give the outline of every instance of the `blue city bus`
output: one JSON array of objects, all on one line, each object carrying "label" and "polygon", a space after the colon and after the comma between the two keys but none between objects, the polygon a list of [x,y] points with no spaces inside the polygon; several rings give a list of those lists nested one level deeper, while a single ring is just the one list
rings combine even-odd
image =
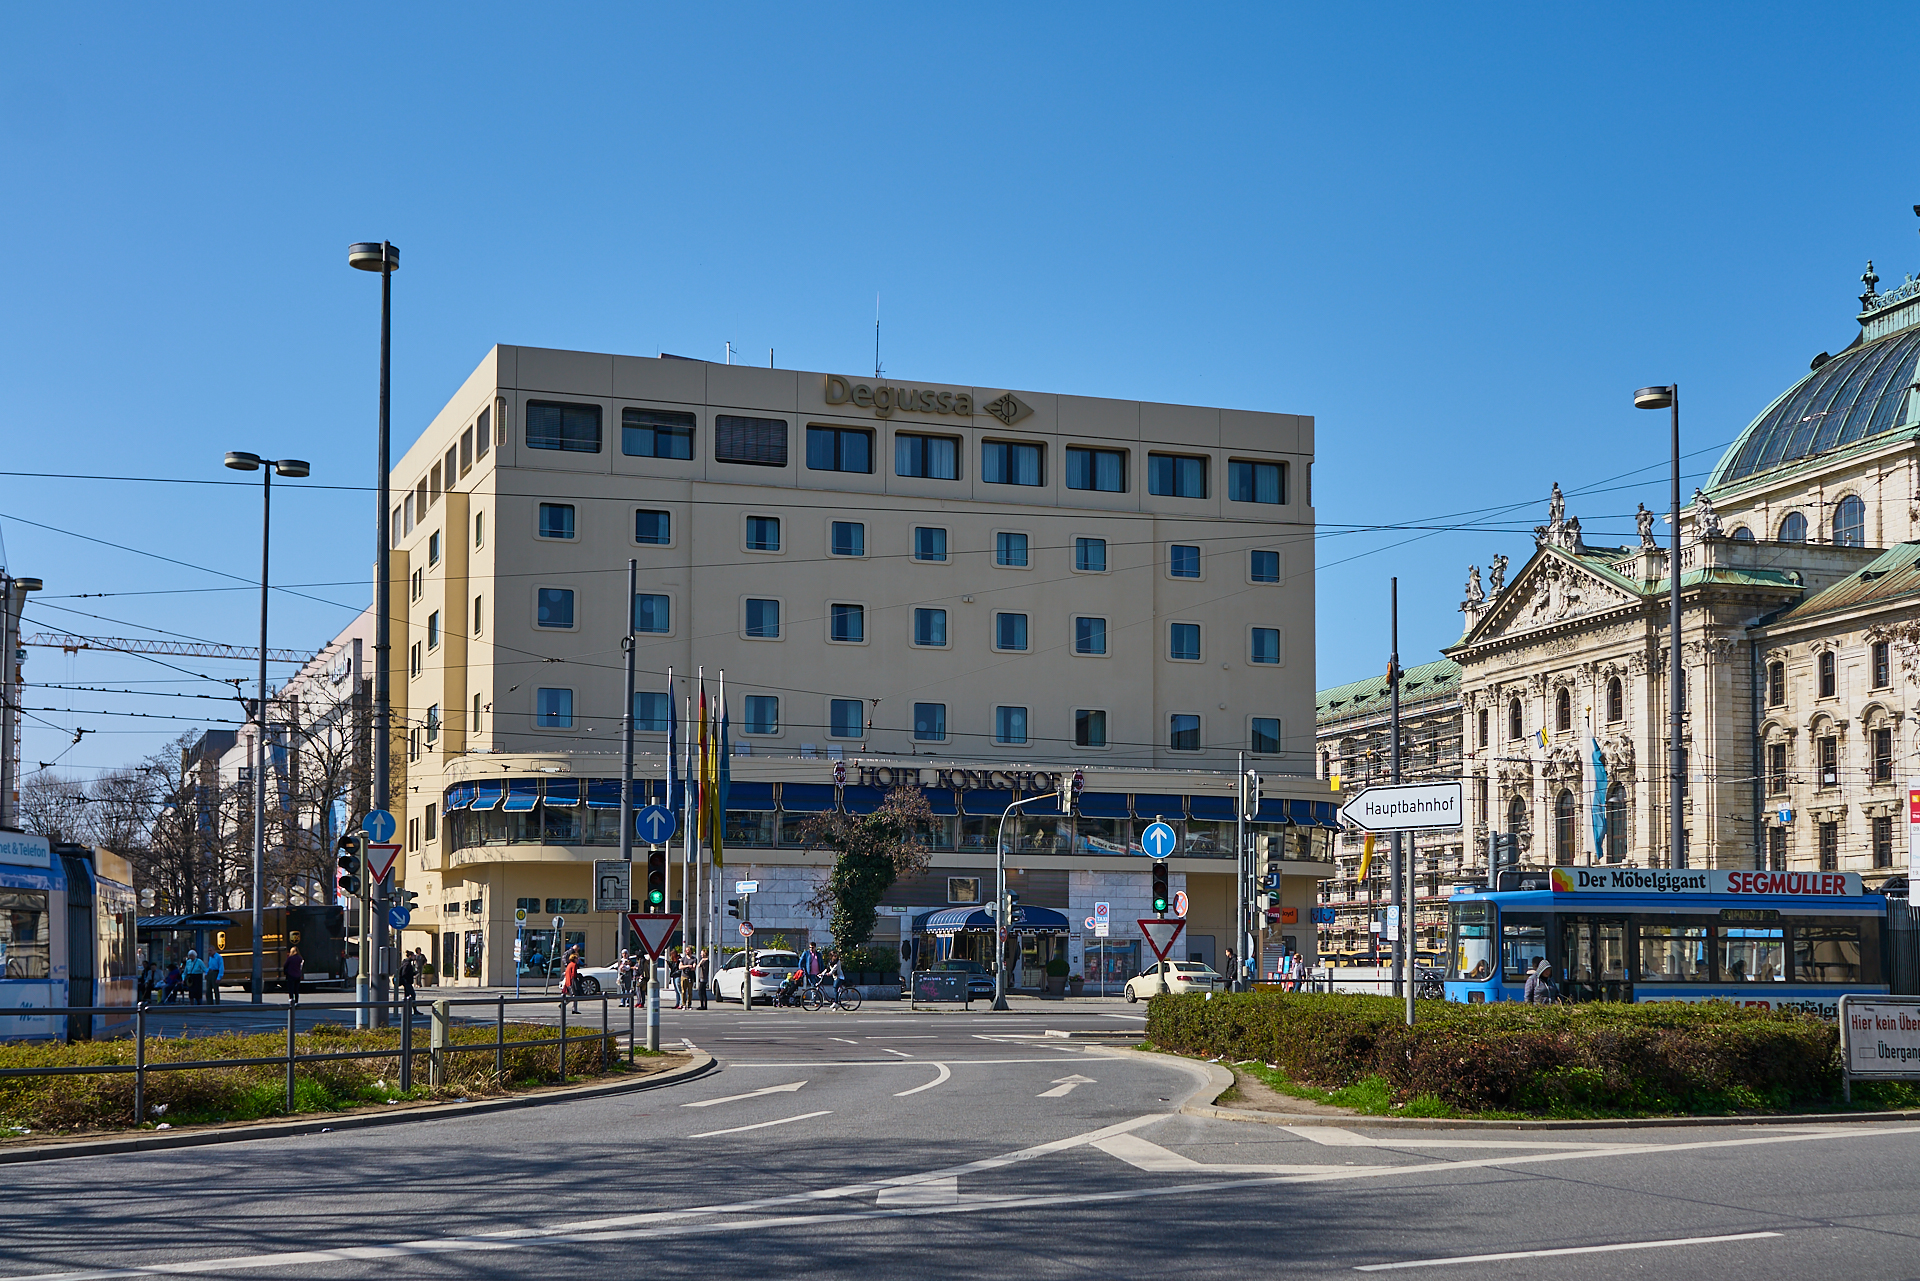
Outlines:
[{"label": "blue city bus", "polygon": [[1498,889],[1458,886],[1449,902],[1450,934],[1446,999],[1471,1003],[1522,1000],[1527,976],[1542,956],[1552,966],[1560,997],[1570,1001],[1724,1001],[1763,1009],[1800,1011],[1837,1021],[1840,994],[1889,992],[1884,937],[1887,906],[1884,894],[1863,892],[1857,873],[1559,867],[1543,871],[1504,871]]}]

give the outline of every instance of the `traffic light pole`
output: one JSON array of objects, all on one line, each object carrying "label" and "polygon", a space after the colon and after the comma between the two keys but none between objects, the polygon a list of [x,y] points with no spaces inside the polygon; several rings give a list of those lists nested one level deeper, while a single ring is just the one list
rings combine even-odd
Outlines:
[{"label": "traffic light pole", "polygon": [[[635,731],[633,708],[635,697],[635,640],[632,629],[632,611],[637,592],[637,560],[630,558],[628,567],[627,628],[621,643],[624,654],[624,691],[622,743],[622,777],[619,818],[620,827],[619,846],[620,858],[627,866],[630,894],[632,889],[633,841],[634,835],[633,770]],[[617,929],[621,953],[625,953],[628,929],[623,916]],[[650,965],[645,968],[652,986],[654,966]]]},{"label": "traffic light pole", "polygon": [[[1239,797],[1236,807],[1236,937],[1243,949],[1249,947],[1248,878],[1248,864],[1246,835],[1247,777],[1244,750],[1238,754]],[[1229,991],[1243,991],[1242,978],[1246,957],[1242,955],[1229,978]]]},{"label": "traffic light pole", "polygon": [[1055,794],[1041,793],[1016,801],[1006,807],[999,824],[996,839],[995,960],[995,993],[991,1009],[998,1011],[1007,1011],[1006,950],[1009,918],[1011,914],[1007,900],[1005,830],[1007,820],[1018,808],[1056,798]]}]

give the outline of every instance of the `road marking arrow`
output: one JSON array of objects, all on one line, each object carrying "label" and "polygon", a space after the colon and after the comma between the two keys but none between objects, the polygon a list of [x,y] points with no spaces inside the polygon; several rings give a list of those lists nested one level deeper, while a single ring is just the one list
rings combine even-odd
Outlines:
[{"label": "road marking arrow", "polygon": [[808,1083],[804,1080],[791,1083],[763,1088],[736,1095],[690,1102],[681,1106],[697,1108],[738,1101],[761,1096],[785,1092],[796,1092]]},{"label": "road marking arrow", "polygon": [[1096,1083],[1093,1079],[1076,1074],[1056,1079],[1054,1084],[1056,1088],[1044,1092],[1037,1096],[1041,1098],[1064,1097],[1078,1086]]}]

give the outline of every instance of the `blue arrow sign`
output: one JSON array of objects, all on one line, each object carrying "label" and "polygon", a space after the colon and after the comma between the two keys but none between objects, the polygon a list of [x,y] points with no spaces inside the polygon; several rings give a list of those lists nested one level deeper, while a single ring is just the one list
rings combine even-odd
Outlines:
[{"label": "blue arrow sign", "polygon": [[1145,829],[1142,836],[1142,845],[1147,854],[1156,859],[1163,859],[1171,856],[1178,844],[1178,838],[1173,828],[1164,822],[1156,821]]},{"label": "blue arrow sign", "polygon": [[409,925],[411,917],[411,911],[406,905],[396,904],[389,908],[388,917],[390,926],[395,929],[404,929]]},{"label": "blue arrow sign", "polygon": [[673,836],[677,829],[677,821],[672,811],[659,804],[650,804],[635,812],[635,829],[638,836],[649,844],[663,844]]},{"label": "blue arrow sign", "polygon": [[390,843],[397,829],[396,820],[390,812],[383,810],[370,810],[363,819],[362,829],[373,843],[382,844]]}]

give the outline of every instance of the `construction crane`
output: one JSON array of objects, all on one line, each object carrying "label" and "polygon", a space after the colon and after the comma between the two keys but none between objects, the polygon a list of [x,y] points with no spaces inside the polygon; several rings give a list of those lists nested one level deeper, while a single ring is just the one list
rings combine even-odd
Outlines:
[{"label": "construction crane", "polygon": [[[22,638],[23,645],[59,648],[71,654],[85,649],[140,654],[225,659],[258,662],[260,652],[257,648],[187,641],[92,637],[60,633],[36,633]],[[269,662],[303,665],[311,661],[316,654],[298,650],[269,648],[265,653]]]}]

